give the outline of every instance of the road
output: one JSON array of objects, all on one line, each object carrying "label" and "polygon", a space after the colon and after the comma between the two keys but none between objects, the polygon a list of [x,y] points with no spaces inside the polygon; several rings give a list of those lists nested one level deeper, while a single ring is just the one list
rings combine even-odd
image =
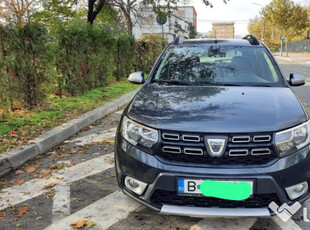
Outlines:
[{"label": "road", "polygon": [[[188,229],[195,230],[204,229],[257,230],[270,229],[274,230],[281,229],[310,229],[310,224],[303,221],[300,213],[286,223],[282,222],[278,217],[268,218],[223,219],[215,218],[199,219],[195,218],[160,215],[156,212],[142,206],[124,195],[119,191],[115,177],[113,149],[115,131],[122,111],[118,111],[99,121],[85,129],[73,137],[48,152],[45,156],[41,156],[15,171],[0,179],[0,229],[8,230],[13,229],[71,229],[70,225],[80,220],[81,225],[86,224],[82,220],[91,220],[95,225],[90,229],[159,229],[163,230],[174,229]],[[304,74],[307,78],[307,85],[293,88],[306,104],[310,112],[310,65],[303,63],[295,63],[279,60],[283,72],[287,75],[291,72]],[[310,217],[310,200],[303,205],[308,208],[308,213]]]}]

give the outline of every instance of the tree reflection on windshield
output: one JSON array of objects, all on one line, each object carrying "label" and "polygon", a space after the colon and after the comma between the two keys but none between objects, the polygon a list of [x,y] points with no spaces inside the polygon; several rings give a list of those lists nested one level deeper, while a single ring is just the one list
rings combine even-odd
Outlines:
[{"label": "tree reflection on windshield", "polygon": [[208,47],[171,47],[161,63],[155,76],[155,81],[170,82],[175,83],[180,82],[208,84],[217,84],[254,85],[268,85],[272,86],[280,83],[280,79],[276,70],[268,54],[264,48],[242,47],[227,47],[212,46]]}]

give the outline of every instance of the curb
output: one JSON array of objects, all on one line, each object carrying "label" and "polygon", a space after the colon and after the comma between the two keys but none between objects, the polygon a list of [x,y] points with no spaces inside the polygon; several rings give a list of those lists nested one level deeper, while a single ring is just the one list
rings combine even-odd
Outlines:
[{"label": "curb", "polygon": [[106,104],[99,107],[80,116],[79,118],[71,120],[44,133],[39,136],[32,141],[29,141],[34,144],[20,146],[16,148],[12,149],[8,152],[0,153],[0,177],[19,167],[26,163],[27,161],[36,157],[37,156],[46,152],[51,148],[61,143],[67,139],[71,136],[77,133],[81,129],[90,125],[96,121],[108,115],[129,103],[138,91],[139,90],[135,90],[118,98],[111,102],[107,102]]}]

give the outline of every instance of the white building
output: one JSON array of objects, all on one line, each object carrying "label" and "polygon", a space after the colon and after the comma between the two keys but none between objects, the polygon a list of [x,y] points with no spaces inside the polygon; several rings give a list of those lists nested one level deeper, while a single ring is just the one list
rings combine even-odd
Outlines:
[{"label": "white building", "polygon": [[167,22],[163,25],[158,24],[156,19],[157,15],[150,9],[144,9],[140,11],[141,18],[140,19],[135,21],[133,29],[133,34],[137,39],[142,37],[145,34],[164,34],[164,37],[170,42],[174,41],[177,35],[181,35],[188,38],[189,34],[188,23],[180,17],[175,15],[174,14],[167,18]]},{"label": "white building", "polygon": [[189,22],[193,24],[195,28],[195,32],[197,33],[197,14],[195,8],[192,6],[178,6],[177,9],[173,14],[183,19],[184,21]]}]

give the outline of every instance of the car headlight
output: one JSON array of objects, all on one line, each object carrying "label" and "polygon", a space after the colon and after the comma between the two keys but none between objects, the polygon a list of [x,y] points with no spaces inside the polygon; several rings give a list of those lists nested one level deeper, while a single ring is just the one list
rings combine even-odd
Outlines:
[{"label": "car headlight", "polygon": [[154,129],[144,126],[133,121],[126,117],[124,117],[122,123],[121,130],[122,128],[122,134],[123,138],[133,145],[135,146],[139,144],[145,147],[150,148],[156,143],[158,142],[158,131]]},{"label": "car headlight", "polygon": [[308,121],[296,127],[276,133],[275,138],[275,142],[277,150],[281,157],[300,149],[306,146],[306,145],[310,143],[310,121]]}]

